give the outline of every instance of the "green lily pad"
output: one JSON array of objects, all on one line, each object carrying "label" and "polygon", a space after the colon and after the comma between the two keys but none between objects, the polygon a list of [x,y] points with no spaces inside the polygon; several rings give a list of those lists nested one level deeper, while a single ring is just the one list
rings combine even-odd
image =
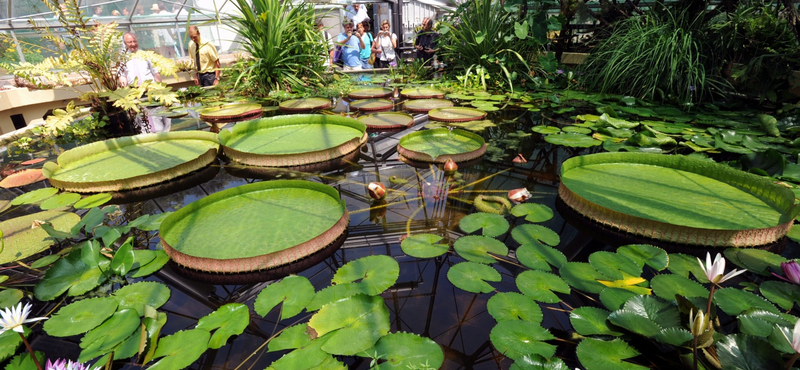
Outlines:
[{"label": "green lily pad", "polygon": [[405,88],[400,91],[400,94],[405,97],[411,99],[421,99],[440,98],[444,97],[445,93],[440,90],[428,88],[414,87],[409,88]]},{"label": "green lily pad", "polygon": [[443,239],[441,236],[432,234],[414,234],[404,239],[401,243],[401,248],[407,255],[418,258],[432,258],[440,256],[447,252],[449,249],[449,244],[436,244]]},{"label": "green lily pad", "polygon": [[[145,264],[138,267],[133,273],[131,277],[135,278],[144,277],[156,272],[162,268],[169,260],[169,256],[162,250],[157,250],[153,259],[149,262]],[[134,268],[136,268],[136,260],[134,260]],[[134,257],[140,251],[135,251]]]},{"label": "green lily pad", "polygon": [[575,126],[565,126],[562,130],[562,131],[567,133],[586,134],[591,134],[592,130],[588,128]]},{"label": "green lily pad", "polygon": [[394,90],[390,88],[378,87],[367,87],[363,88],[358,88],[351,90],[348,96],[352,99],[359,99],[380,98],[387,97],[393,94]]},{"label": "green lily pad", "polygon": [[516,285],[520,292],[529,297],[537,301],[547,303],[559,303],[561,300],[554,292],[566,294],[570,293],[570,286],[558,276],[542,271],[536,270],[528,270],[519,274],[516,279]]},{"label": "green lily pad", "polygon": [[266,316],[271,310],[279,304],[283,303],[281,310],[281,320],[292,317],[300,313],[313,298],[315,291],[313,286],[306,277],[300,276],[292,275],[285,278],[279,282],[270,284],[260,292],[255,301],[253,306],[256,313],[262,316]]},{"label": "green lily pad", "polygon": [[739,323],[739,329],[743,334],[753,335],[765,338],[771,335],[776,325],[781,325],[785,327],[793,327],[794,323],[788,321],[781,317],[780,315],[761,310],[750,310],[736,317]]},{"label": "green lily pad", "polygon": [[740,370],[763,369],[779,369],[783,367],[780,354],[766,342],[756,337],[742,334],[735,334],[726,336],[716,344],[717,352],[719,358],[719,362],[723,369]]},{"label": "green lily pad", "polygon": [[207,344],[210,339],[210,333],[204,330],[195,329],[191,330],[184,330],[160,339],[153,358],[162,358],[148,368],[155,370],[179,370],[189,366],[199,358],[208,348]]},{"label": "green lily pad", "polygon": [[604,290],[607,287],[596,280],[609,280],[609,278],[594,269],[589,263],[577,262],[566,262],[559,270],[559,274],[563,280],[567,282],[573,288],[584,292],[597,294]]},{"label": "green lily pad", "polygon": [[108,297],[102,298],[94,298],[77,301],[61,308],[51,317],[44,322],[44,330],[50,335],[58,337],[66,337],[74,335],[82,334],[98,326],[115,313],[118,306],[116,299]]},{"label": "green lily pad", "polygon": [[485,152],[485,141],[481,136],[463,130],[455,129],[451,131],[446,128],[419,131],[408,134],[401,138],[398,144],[398,152],[405,157],[414,160],[426,162],[444,163],[448,159],[453,158],[457,162],[462,162],[478,158]]},{"label": "green lily pad", "polygon": [[468,261],[486,264],[491,264],[497,261],[489,253],[504,256],[508,255],[508,249],[505,244],[496,239],[484,236],[472,235],[474,236],[465,236],[456,240],[454,244],[454,249],[460,256]]},{"label": "green lily pad", "polygon": [[359,294],[369,295],[365,293],[368,288],[364,284],[358,283],[345,283],[343,284],[339,284],[327,287],[317,292],[306,306],[306,311],[314,311],[318,310],[323,306],[330,303],[346,298]]},{"label": "green lily pad", "polygon": [[280,103],[279,105],[279,109],[287,112],[309,112],[313,110],[327,109],[331,107],[331,102],[328,98],[313,97],[311,98],[304,98],[288,100]]},{"label": "green lily pad", "polygon": [[326,338],[319,338],[309,342],[305,345],[299,347],[295,350],[288,353],[277,360],[270,365],[266,370],[297,370],[318,369],[327,361],[331,358],[331,355],[322,350],[321,347],[327,340]]},{"label": "green lily pad", "polygon": [[375,346],[370,352],[376,352],[381,355],[381,358],[387,360],[374,367],[378,370],[391,369],[406,369],[413,368],[424,365],[429,368],[436,369],[440,368],[444,361],[444,353],[438,344],[429,338],[423,337],[410,333],[398,332],[400,333],[390,333],[380,338]]},{"label": "green lily pad", "polygon": [[669,264],[670,260],[668,255],[663,249],[649,245],[638,244],[640,245],[628,245],[619,247],[616,252],[629,258],[635,262],[642,268],[645,264],[657,271],[663,271]]},{"label": "green lily pad", "polygon": [[610,314],[608,318],[610,322],[617,326],[621,327],[638,334],[648,337],[654,337],[664,328],[679,326],[681,322],[680,319],[680,313],[674,305],[670,302],[661,300],[652,296],[639,295],[630,299],[624,304],[622,309],[617,310]]},{"label": "green lily pad", "polygon": [[328,341],[320,348],[329,353],[339,355],[354,355],[370,348],[375,345],[379,338],[387,334],[390,328],[389,317],[389,312],[385,305],[383,298],[376,296],[355,295],[351,297],[334,302],[324,306],[310,319],[308,327],[316,331],[318,337],[328,336]]},{"label": "green lily pad", "polygon": [[356,100],[350,103],[350,108],[359,111],[369,112],[374,111],[379,111],[390,110],[394,107],[394,103],[390,100],[386,99],[376,99],[366,99]]},{"label": "green lily pad", "polygon": [[550,340],[555,338],[549,331],[538,324],[526,321],[514,320],[500,321],[490,332],[490,339],[493,345],[499,352],[508,357],[515,360],[519,359],[526,355],[538,355],[547,358],[551,357],[555,354],[556,347],[543,341]]},{"label": "green lily pad", "polygon": [[43,188],[28,192],[18,196],[11,201],[11,205],[16,205],[31,204],[48,198],[54,195],[58,192],[58,188]]},{"label": "green lily pad", "polygon": [[516,256],[520,263],[532,269],[545,271],[549,271],[551,265],[556,268],[559,268],[566,263],[566,258],[562,252],[556,249],[537,242],[531,242],[533,243],[522,244],[516,251]]},{"label": "green lily pad", "polygon": [[[780,263],[788,261],[787,259],[777,254],[768,251],[757,249],[728,249],[732,252],[724,251],[725,257],[729,259],[741,267],[746,269],[751,272],[764,276],[770,276],[770,271],[781,271]],[[730,255],[735,253],[736,257],[729,257]]]},{"label": "green lily pad", "polygon": [[494,287],[487,283],[487,281],[494,282],[498,282],[502,280],[501,275],[492,267],[473,262],[461,262],[449,268],[447,275],[448,279],[452,284],[460,289],[473,293],[488,293],[494,291]]},{"label": "green lily pad", "polygon": [[762,282],[759,287],[759,290],[762,295],[770,301],[785,310],[789,310],[793,308],[795,304],[800,304],[800,286],[797,285],[779,281],[770,280]]},{"label": "green lily pad", "polygon": [[73,206],[76,209],[89,209],[94,207],[98,207],[106,203],[112,199],[112,195],[108,193],[100,193],[88,196],[76,202]]},{"label": "green lily pad", "polygon": [[552,134],[556,134],[562,131],[561,130],[561,129],[557,127],[553,126],[533,126],[532,131],[536,132],[536,133],[548,135]]},{"label": "green lily pad", "polygon": [[392,130],[410,127],[414,125],[414,117],[408,114],[399,112],[381,112],[359,117],[358,120],[366,125],[368,130]]},{"label": "green lily pad", "polygon": [[479,132],[484,130],[487,128],[495,127],[497,126],[493,121],[489,120],[474,120],[476,121],[460,122],[448,122],[446,126],[451,126],[471,131]]},{"label": "green lily pad", "polygon": [[484,119],[487,115],[485,111],[473,108],[463,107],[451,107],[447,108],[438,108],[428,111],[429,119],[436,121],[447,122],[464,122]]},{"label": "green lily pad", "polygon": [[[0,334],[0,361],[4,361],[13,356],[16,352],[19,347],[23,343],[22,339],[18,333],[12,330],[8,330]],[[23,326],[24,335],[27,337],[31,334],[31,330]],[[29,357],[29,353],[22,353],[28,357]],[[32,367],[35,369],[35,365]]]},{"label": "green lily pad", "polygon": [[89,331],[81,340],[80,347],[84,349],[81,353],[79,361],[84,362],[103,355],[109,352],[115,347],[121,343],[137,330],[141,324],[141,320],[135,310],[129,309],[122,309],[114,314],[101,325]]},{"label": "green lily pad", "polygon": [[544,138],[545,141],[552,144],[570,147],[577,147],[586,148],[601,145],[601,141],[593,139],[592,137],[584,134],[570,133],[563,133],[559,134],[546,135]]},{"label": "green lily pad", "polygon": [[44,200],[39,207],[43,210],[49,210],[66,207],[71,205],[82,199],[81,198],[81,195],[76,193],[62,193]]},{"label": "green lily pad", "polygon": [[512,238],[520,244],[531,244],[540,242],[552,246],[557,246],[560,242],[560,236],[549,228],[539,225],[526,224],[515,227],[512,231]]},{"label": "green lily pad", "polygon": [[570,322],[574,330],[579,334],[584,336],[595,335],[605,335],[620,336],[622,333],[615,331],[609,326],[608,317],[611,312],[598,308],[585,306],[576,308],[570,313]]},{"label": "green lily pad", "polygon": [[358,281],[364,288],[363,292],[368,295],[378,295],[393,285],[398,280],[400,267],[398,263],[394,258],[384,255],[374,255],[357,259],[349,262],[338,269],[332,279],[332,284],[341,284],[352,283]]},{"label": "green lily pad", "polygon": [[685,277],[694,276],[696,280],[702,283],[707,283],[709,282],[704,273],[696,257],[678,253],[673,253],[669,255],[669,261],[668,270],[674,274]]},{"label": "green lily pad", "polygon": [[599,125],[610,126],[618,129],[623,128],[634,128],[639,126],[639,122],[633,122],[622,119],[612,117],[605,113],[604,113],[598,118],[597,122]]},{"label": "green lily pad", "polygon": [[773,305],[763,298],[759,296],[749,292],[735,288],[722,288],[716,292],[713,298],[714,302],[727,314],[733,316],[738,315],[746,310],[753,308],[757,308],[774,313],[779,313],[778,309]]},{"label": "green lily pad", "polygon": [[40,252],[55,244],[56,240],[49,236],[48,232],[38,225],[38,221],[48,222],[56,231],[67,232],[80,221],[80,217],[74,213],[55,211],[44,211],[7,220],[0,223],[0,230],[4,246],[0,253],[0,265],[23,259]]},{"label": "green lily pad", "polygon": [[709,293],[708,290],[698,283],[683,276],[671,274],[660,274],[651,279],[650,283],[654,293],[659,297],[668,300],[674,300],[676,294],[685,297],[708,297]]},{"label": "green lily pad", "polygon": [[289,349],[295,349],[307,346],[311,343],[311,339],[308,334],[308,327],[307,323],[300,323],[284,329],[280,334],[269,342],[268,347],[269,351],[271,352]]},{"label": "green lily pad", "polygon": [[600,293],[600,299],[604,306],[610,310],[615,311],[619,309],[623,306],[626,301],[635,296],[639,295],[639,294],[626,289],[618,288],[604,288]]},{"label": "green lily pad", "polygon": [[241,334],[250,323],[249,310],[246,305],[238,303],[230,303],[220,307],[215,311],[204,317],[199,320],[196,329],[209,331],[214,330],[214,334],[208,343],[208,347],[212,349],[218,349],[225,345],[228,339],[232,336]]},{"label": "green lily pad", "polygon": [[688,345],[689,343],[694,337],[689,331],[683,328],[679,327],[670,327],[662,329],[658,334],[656,334],[653,338],[659,342],[675,346],[679,346]]},{"label": "green lily pad", "polygon": [[611,341],[604,341],[599,339],[587,338],[579,343],[576,350],[577,356],[582,365],[591,370],[645,370],[649,368],[623,361],[623,360],[638,356],[639,352],[634,349],[626,342],[620,339],[615,339]]},{"label": "green lily pad", "polygon": [[505,233],[509,229],[509,224],[505,217],[500,215],[481,212],[477,212],[466,216],[459,221],[459,226],[461,230],[467,233],[472,233],[480,229],[482,230],[482,235],[489,237],[496,237]]},{"label": "green lily pad", "polygon": [[542,322],[543,318],[542,310],[537,302],[527,296],[513,292],[503,292],[493,295],[487,302],[487,311],[497,322],[511,320],[521,320],[539,324]]},{"label": "green lily pad", "polygon": [[140,316],[144,315],[144,306],[149,306],[157,309],[167,302],[170,296],[170,291],[168,287],[160,283],[147,281],[148,282],[140,282],[125,286],[118,290],[111,296],[119,302],[119,308],[122,309],[130,308],[135,310]]},{"label": "green lily pad", "polygon": [[56,262],[45,274],[44,278],[35,286],[34,291],[35,295],[38,299],[43,301],[52,300],[66,292],[71,296],[81,295],[93,289],[107,280],[103,272],[110,265],[110,261],[104,259],[98,266],[85,264],[81,258],[81,250],[74,250],[65,257]]},{"label": "green lily pad", "polygon": [[409,100],[404,103],[404,108],[408,111],[414,113],[426,113],[432,109],[453,107],[453,103],[451,101],[444,99],[419,99],[415,100]]},{"label": "green lily pad", "polygon": [[559,357],[546,358],[536,355],[527,355],[517,360],[508,368],[511,370],[571,370]]},{"label": "green lily pad", "polygon": [[611,278],[611,280],[620,280],[625,278],[624,274],[635,277],[641,276],[642,271],[641,266],[637,265],[633,260],[621,254],[604,251],[598,251],[593,253],[589,257],[589,263],[600,273]]},{"label": "green lily pad", "polygon": [[550,207],[541,204],[529,203],[523,203],[515,206],[511,209],[511,214],[518,217],[525,216],[525,220],[531,222],[544,222],[550,220],[555,215]]},{"label": "green lily pad", "polygon": [[17,305],[21,300],[24,296],[23,292],[18,289],[5,289],[0,292],[0,309],[9,307]]}]

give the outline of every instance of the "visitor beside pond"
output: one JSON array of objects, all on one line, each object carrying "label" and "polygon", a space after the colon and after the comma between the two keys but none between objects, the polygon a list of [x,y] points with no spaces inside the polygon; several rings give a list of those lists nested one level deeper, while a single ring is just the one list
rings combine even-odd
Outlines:
[{"label": "visitor beside pond", "polygon": [[417,51],[417,58],[423,61],[427,65],[429,65],[435,54],[438,51],[437,44],[438,33],[434,32],[433,29],[434,23],[432,19],[425,17],[422,22],[422,30],[416,35],[416,39],[414,44]]},{"label": "visitor beside pond", "polygon": [[382,20],[379,31],[378,30],[377,46],[379,53],[377,54],[375,67],[380,68],[397,67],[395,50],[397,46],[397,35],[390,32],[391,26],[389,20]]},{"label": "visitor beside pond", "polygon": [[324,29],[324,25],[322,19],[318,18],[317,17],[316,22],[317,29],[325,46],[326,50],[325,61],[322,65],[326,67],[331,67],[333,64],[333,60],[335,52],[335,44],[332,35],[328,31]]},{"label": "visitor beside pond", "polygon": [[354,32],[353,22],[349,20],[345,20],[343,24],[345,31],[339,34],[337,38],[337,42],[342,48],[341,58],[343,63],[343,70],[362,70],[362,65],[360,55],[360,51],[366,47],[361,37],[358,32]]},{"label": "visitor beside pond", "polygon": [[356,4],[350,4],[345,9],[345,13],[346,17],[350,19],[354,24],[359,24],[366,20],[371,20],[367,13],[367,9],[366,5]]},{"label": "visitor beside pond", "polygon": [[[138,58],[134,55],[132,55],[120,72],[119,78],[120,86],[123,87],[134,84],[138,86],[145,81],[150,81],[161,82],[162,78],[160,74],[154,67],[150,61]],[[145,110],[148,117],[149,130],[146,130],[142,127],[142,132],[169,132],[171,128],[171,119],[161,116],[155,116],[150,114],[151,110]],[[130,54],[135,54],[139,49],[138,39],[134,33],[130,32],[126,32],[123,36],[123,40],[126,51]],[[140,121],[139,127],[143,126]]]},{"label": "visitor beside pond", "polygon": [[370,30],[369,21],[364,21],[357,24],[357,33],[359,34],[364,45],[360,51],[360,56],[362,67],[362,69],[373,69],[373,67],[370,63],[370,57],[376,51],[373,47],[374,39],[373,35],[369,32]]},{"label": "visitor beside pond", "polygon": [[211,42],[203,42],[199,31],[196,26],[190,26],[186,32],[191,40],[189,43],[189,56],[193,58],[196,73],[195,80],[196,85],[204,87],[218,84],[220,77],[220,63],[216,48]]}]

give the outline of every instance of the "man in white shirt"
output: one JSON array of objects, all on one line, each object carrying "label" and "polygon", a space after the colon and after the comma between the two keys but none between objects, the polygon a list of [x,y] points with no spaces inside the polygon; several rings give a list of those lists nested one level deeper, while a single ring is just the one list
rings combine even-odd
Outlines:
[{"label": "man in white shirt", "polygon": [[365,20],[371,20],[367,13],[366,5],[362,6],[361,4],[352,4],[345,7],[346,17],[351,19],[356,26],[361,23]]},{"label": "man in white shirt", "polygon": [[[123,87],[135,83],[140,84],[145,81],[151,80],[157,82],[162,82],[161,74],[155,69],[150,61],[139,59],[132,55],[131,58],[127,61],[120,74],[119,78],[120,86]],[[162,116],[157,118],[148,114],[148,121],[150,128],[150,132],[169,132],[171,127],[171,119]],[[137,52],[139,47],[135,33],[128,32],[123,35],[123,40],[128,53],[133,54]]]}]

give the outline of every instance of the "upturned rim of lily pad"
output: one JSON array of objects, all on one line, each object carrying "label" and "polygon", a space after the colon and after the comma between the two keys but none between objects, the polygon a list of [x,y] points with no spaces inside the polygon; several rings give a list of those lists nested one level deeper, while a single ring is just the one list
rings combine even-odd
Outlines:
[{"label": "upturned rim of lily pad", "polygon": [[419,99],[444,98],[445,94],[443,91],[435,89],[427,88],[405,88],[400,91],[401,95],[409,99]]},{"label": "upturned rim of lily pad", "polygon": [[[231,122],[244,121],[260,117],[263,113],[263,108],[260,104],[244,103],[229,103],[223,105],[205,108],[199,112],[201,120],[210,123],[227,123]],[[232,114],[223,111],[233,109],[238,108],[241,113]]]},{"label": "upturned rim of lily pad", "polygon": [[[449,107],[447,108],[437,108],[429,111],[428,114],[431,120],[443,122],[464,122],[480,120],[486,117],[488,113],[484,111],[475,108],[461,107]],[[460,117],[447,117],[443,115],[446,112],[455,112],[463,116]]]},{"label": "upturned rim of lily pad", "polygon": [[394,108],[394,103],[388,99],[376,98],[369,98],[352,101],[350,104],[350,108],[357,111],[368,112],[372,112],[385,111],[390,110]]},{"label": "upturned rim of lily pad", "polygon": [[[399,130],[410,127],[414,125],[414,118],[410,114],[399,112],[381,112],[359,117],[358,120],[367,126],[367,130],[372,131]],[[390,118],[396,118],[393,122]]]},{"label": "upturned rim of lily pad", "polygon": [[352,99],[359,99],[380,98],[389,97],[394,93],[394,89],[382,87],[367,87],[363,88],[359,88],[351,90],[348,94],[348,97]]},{"label": "upturned rim of lily pad", "polygon": [[318,97],[314,97],[310,98],[304,98],[288,100],[280,103],[279,108],[281,111],[295,113],[301,113],[310,112],[314,110],[319,110],[326,109],[331,107],[331,102],[329,99]]},{"label": "upturned rim of lily pad", "polygon": [[409,112],[414,113],[426,113],[434,109],[441,108],[447,108],[455,106],[449,99],[423,99],[409,100],[404,103],[404,109]]},{"label": "upturned rim of lily pad", "polygon": [[[471,132],[459,129],[437,128],[437,129],[417,131],[408,134],[401,138],[397,146],[398,153],[401,157],[412,161],[421,162],[442,164],[446,162],[450,159],[457,163],[462,163],[467,162],[481,158],[485,154],[487,146],[483,137]],[[465,137],[481,145],[478,149],[466,152],[450,154],[442,154],[434,158],[429,154],[409,149],[403,146],[404,144],[418,136],[433,136],[442,134],[448,133]]]}]

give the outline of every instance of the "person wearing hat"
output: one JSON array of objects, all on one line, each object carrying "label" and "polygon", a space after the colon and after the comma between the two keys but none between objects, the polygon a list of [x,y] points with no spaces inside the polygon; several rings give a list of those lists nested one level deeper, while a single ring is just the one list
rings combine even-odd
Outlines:
[{"label": "person wearing hat", "polygon": [[220,61],[215,46],[209,42],[202,42],[200,33],[197,27],[193,25],[188,28],[187,33],[191,40],[189,44],[189,56],[193,58],[195,67],[197,72],[195,76],[195,83],[203,87],[215,85],[219,84],[220,74]]},{"label": "person wearing hat", "polygon": [[360,55],[360,51],[366,47],[362,39],[362,34],[353,31],[354,26],[352,20],[346,19],[343,23],[344,31],[338,35],[337,42],[342,48],[342,60],[344,65],[343,70],[362,70],[362,65]]}]

